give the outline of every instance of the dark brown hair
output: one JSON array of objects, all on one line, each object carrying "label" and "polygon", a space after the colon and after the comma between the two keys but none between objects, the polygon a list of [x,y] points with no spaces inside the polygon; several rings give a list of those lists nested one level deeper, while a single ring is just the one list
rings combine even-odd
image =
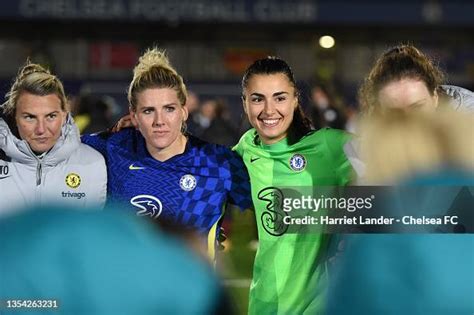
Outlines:
[{"label": "dark brown hair", "polygon": [[263,74],[268,75],[281,73],[285,75],[294,88],[298,100],[298,104],[294,112],[293,121],[291,122],[290,129],[288,133],[290,143],[298,142],[304,135],[311,131],[311,122],[305,115],[299,103],[299,94],[293,73],[289,65],[283,60],[277,57],[271,56],[267,57],[256,61],[248,67],[244,74],[242,81],[242,97],[245,102],[245,95],[244,91],[247,89],[250,78],[255,75],[259,75]]},{"label": "dark brown hair", "polygon": [[415,79],[423,81],[431,95],[432,95],[444,81],[444,75],[435,63],[430,58],[415,47],[411,45],[400,45],[390,49],[377,59],[369,74],[365,80],[359,91],[359,102],[365,112],[369,113],[378,107],[378,93],[388,83],[405,78]]}]

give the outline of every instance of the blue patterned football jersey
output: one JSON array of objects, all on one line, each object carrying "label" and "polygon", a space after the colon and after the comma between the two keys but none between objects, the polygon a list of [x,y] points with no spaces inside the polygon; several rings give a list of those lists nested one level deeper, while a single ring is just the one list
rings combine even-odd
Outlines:
[{"label": "blue patterned football jersey", "polygon": [[218,231],[218,223],[223,214],[225,203],[234,204],[244,210],[252,206],[249,178],[246,168],[238,155],[226,147],[208,143],[189,135],[184,153],[175,156],[163,162],[156,160],[151,156],[146,148],[145,140],[138,130],[128,128],[116,133],[106,133],[82,136],[82,142],[91,146],[103,154],[106,160],[108,173],[108,202],[119,203],[137,212],[137,215],[162,219],[177,225],[193,228],[202,234],[208,235],[208,245],[214,244]]}]

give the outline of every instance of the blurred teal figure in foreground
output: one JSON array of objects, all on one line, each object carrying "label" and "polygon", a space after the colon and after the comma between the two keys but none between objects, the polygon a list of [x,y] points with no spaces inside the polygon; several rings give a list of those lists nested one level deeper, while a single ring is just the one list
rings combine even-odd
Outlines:
[{"label": "blurred teal figure in foreground", "polygon": [[[0,300],[2,304],[0,312],[36,314],[205,314],[218,313],[222,300],[218,283],[210,267],[204,260],[197,257],[179,240],[166,234],[157,227],[135,216],[115,211],[94,212],[72,211],[57,208],[26,212],[0,219]],[[38,308],[6,309],[7,300],[56,300],[58,308],[42,309]]]},{"label": "blurred teal figure in foreground", "polygon": [[474,313],[474,237],[470,235],[353,235],[346,244],[347,249],[342,258],[342,263],[332,286],[327,314],[364,314],[368,315],[375,314],[396,315],[400,314],[469,315]]},{"label": "blurred teal figure in foreground", "polygon": [[[464,232],[461,226],[459,230],[448,229],[452,234],[424,234],[346,235],[346,250],[339,258],[329,292],[327,315],[351,314],[418,315],[474,315],[474,234],[455,234]],[[474,155],[471,138],[474,133],[474,119],[471,115],[450,112],[436,113],[410,113],[398,110],[369,118],[365,123],[362,135],[364,160],[367,164],[366,175],[368,184],[403,185],[419,188],[422,193],[414,198],[393,198],[385,203],[390,214],[409,213],[415,216],[422,215],[418,210],[423,206],[428,209],[448,212],[468,210],[466,227],[472,227],[472,214],[474,178]],[[457,195],[452,196],[435,194],[455,186],[464,187]],[[400,201],[404,201],[403,207],[399,207]],[[457,207],[459,201],[463,206]]]},{"label": "blurred teal figure in foreground", "polygon": [[[378,314],[391,315],[427,315],[469,315],[474,314],[474,234],[404,234],[392,235],[362,234],[346,236],[346,249],[336,264],[330,290],[327,315],[359,314],[372,315]],[[443,185],[469,186],[474,188],[474,175],[469,175],[446,169],[435,174],[418,176],[406,184],[432,187]],[[411,208],[415,209],[417,204],[412,204]]]}]

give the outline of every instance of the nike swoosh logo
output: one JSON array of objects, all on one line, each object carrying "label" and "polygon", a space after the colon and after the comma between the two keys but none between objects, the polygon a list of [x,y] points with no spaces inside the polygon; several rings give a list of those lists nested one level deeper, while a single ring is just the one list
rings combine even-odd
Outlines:
[{"label": "nike swoosh logo", "polygon": [[0,176],[0,180],[3,179],[5,179],[11,176],[12,175],[7,175],[9,176]]},{"label": "nike swoosh logo", "polygon": [[260,159],[260,157],[256,157],[252,158],[251,156],[250,162],[252,163]]},{"label": "nike swoosh logo", "polygon": [[132,164],[129,166],[129,170],[142,170],[146,168],[144,167],[134,166],[134,164]]}]

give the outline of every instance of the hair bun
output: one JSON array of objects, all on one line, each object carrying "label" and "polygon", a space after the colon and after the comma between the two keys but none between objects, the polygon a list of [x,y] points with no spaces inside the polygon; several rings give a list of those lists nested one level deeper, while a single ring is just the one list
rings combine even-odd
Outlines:
[{"label": "hair bun", "polygon": [[134,77],[138,77],[156,67],[165,69],[172,72],[173,74],[177,74],[175,70],[171,66],[168,58],[164,50],[160,50],[156,47],[148,49],[139,59],[139,63],[135,66],[134,71]]},{"label": "hair bun", "polygon": [[19,70],[18,77],[21,80],[26,77],[34,73],[40,73],[51,74],[50,71],[41,66],[41,65],[33,63],[32,64],[30,60],[27,60],[26,64]]}]

